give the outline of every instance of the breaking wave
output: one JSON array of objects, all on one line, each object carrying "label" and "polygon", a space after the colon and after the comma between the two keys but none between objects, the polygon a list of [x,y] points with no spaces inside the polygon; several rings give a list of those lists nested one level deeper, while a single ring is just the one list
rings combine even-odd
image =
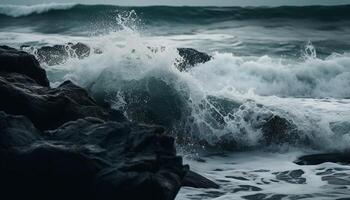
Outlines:
[{"label": "breaking wave", "polygon": [[30,5],[31,6],[23,5],[0,5],[0,14],[5,15],[12,17],[20,17],[29,15],[34,14],[40,14],[55,10],[68,10],[74,7],[77,4],[68,4],[52,3],[48,3],[50,4],[46,4]]}]

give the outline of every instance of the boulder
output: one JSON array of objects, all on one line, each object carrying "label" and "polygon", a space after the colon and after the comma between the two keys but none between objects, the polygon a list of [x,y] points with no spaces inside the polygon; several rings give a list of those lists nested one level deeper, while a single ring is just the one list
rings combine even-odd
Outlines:
[{"label": "boulder", "polygon": [[94,180],[96,175],[101,168],[97,161],[87,155],[82,151],[82,147],[61,143],[57,145],[46,142],[36,144],[11,151],[4,151],[0,149],[1,160],[0,165],[0,174],[1,178],[0,182],[2,199],[39,199],[37,200],[52,199],[56,200],[63,199],[94,199]]},{"label": "boulder", "polygon": [[207,54],[196,50],[192,48],[177,48],[178,52],[182,59],[177,63],[177,66],[180,71],[183,71],[188,69],[198,64],[207,62],[211,60],[211,56],[210,56]]},{"label": "boulder", "polygon": [[37,83],[42,86],[49,86],[49,82],[46,75],[46,71],[42,68],[41,68],[39,63],[35,58],[34,56],[23,51],[19,51],[13,48],[6,46],[0,46],[0,72],[2,73],[6,72],[7,73],[19,73],[25,75],[33,80]]},{"label": "boulder", "polygon": [[347,152],[343,152],[345,153],[333,153],[315,154],[302,156],[300,157],[295,161],[294,162],[299,165],[316,165],[321,164],[326,162],[330,162],[344,164],[350,164],[350,154]]},{"label": "boulder", "polygon": [[97,105],[93,99],[89,96],[85,90],[69,81],[64,82],[58,88],[50,88],[39,85],[32,79],[22,74],[15,74],[0,74],[0,93],[2,97],[0,100],[0,109],[10,114],[19,115],[23,115],[29,118],[34,124],[38,128],[42,130],[53,129],[69,121],[90,116],[105,119],[109,117],[109,113]]},{"label": "boulder", "polygon": [[206,178],[195,172],[191,171],[189,171],[184,178],[182,182],[182,186],[184,186],[196,188],[211,188],[218,189],[220,186],[214,182]]},{"label": "boulder", "polygon": [[121,123],[115,122],[105,122],[101,120],[93,118],[87,118],[71,122],[55,130],[46,132],[54,140],[61,140],[80,145],[92,145],[106,151],[100,156],[107,162],[112,164],[112,167],[104,169],[97,174],[96,181],[96,190],[97,196],[101,199],[114,199],[118,198],[137,199],[150,199],[161,200],[174,199],[181,186],[181,182],[189,167],[183,165],[181,157],[177,157],[173,138],[165,135],[163,127],[139,125],[128,122]]},{"label": "boulder", "polygon": [[262,125],[261,130],[264,136],[264,142],[268,144],[280,144],[284,143],[295,144],[299,138],[299,133],[298,135],[297,127],[293,122],[286,119],[277,115],[273,115]]},{"label": "boulder", "polygon": [[69,57],[82,59],[89,56],[90,54],[90,47],[85,44],[79,42],[77,43],[68,43],[64,45],[45,46],[41,47],[36,50],[36,55],[39,61],[51,66],[52,65],[56,65],[64,63]]},{"label": "boulder", "polygon": [[[163,127],[140,125],[128,122],[119,122],[105,121],[95,118],[85,118],[67,123],[55,130],[47,131],[43,133],[45,140],[33,138],[22,143],[13,143],[12,148],[4,148],[0,145],[0,184],[2,188],[2,196],[17,199],[27,198],[32,199],[102,199],[128,199],[135,200],[141,199],[170,200],[174,199],[182,184],[189,167],[182,164],[182,158],[176,155],[175,143],[172,137],[165,135]],[[32,130],[18,132],[17,138],[28,138],[28,132],[33,131],[33,135],[40,131],[35,129],[24,117],[15,117],[0,112],[0,116],[4,116],[10,119],[23,120]],[[0,127],[16,128],[16,123],[10,123],[0,120]],[[18,129],[26,129],[26,126],[19,126]]]},{"label": "boulder", "polygon": [[29,146],[30,145],[37,141],[41,140],[41,135],[40,131],[36,129],[30,121],[30,120],[23,116],[19,116],[9,115],[2,111],[0,111],[0,148],[3,149],[15,147]]}]

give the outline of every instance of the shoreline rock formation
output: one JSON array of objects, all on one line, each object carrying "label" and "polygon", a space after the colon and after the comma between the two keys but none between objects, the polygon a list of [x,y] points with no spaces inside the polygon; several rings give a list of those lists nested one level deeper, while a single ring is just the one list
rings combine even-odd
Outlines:
[{"label": "shoreline rock formation", "polygon": [[189,166],[184,164],[181,157],[177,155],[173,137],[167,135],[163,127],[152,125],[143,125],[127,121],[120,113],[99,106],[84,89],[69,81],[64,82],[58,88],[50,88],[45,70],[41,68],[37,60],[29,54],[6,46],[0,46],[0,53],[0,120],[0,184],[2,188],[4,199],[84,199],[88,200],[119,199],[139,199],[170,200],[175,198],[179,190],[183,186],[202,188],[218,188],[218,185],[196,173],[190,171]]}]

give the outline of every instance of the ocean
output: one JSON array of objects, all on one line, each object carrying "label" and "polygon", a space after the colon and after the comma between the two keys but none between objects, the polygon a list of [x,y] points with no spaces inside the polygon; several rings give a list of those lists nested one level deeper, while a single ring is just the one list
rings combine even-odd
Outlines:
[{"label": "ocean", "polygon": [[[312,153],[347,152],[350,148],[350,5],[335,6],[229,7],[169,7],[165,6],[125,7],[106,5],[52,4],[21,6],[0,5],[0,44],[22,49],[36,55],[39,47],[80,42],[95,50],[83,60],[73,55],[58,64],[41,63],[47,72],[52,86],[56,86],[68,79],[87,89],[93,97],[101,99],[126,115],[129,120],[163,125],[177,140],[179,152],[196,172],[203,174],[220,185],[220,189],[202,189],[182,188],[177,199],[246,199],[251,200],[274,199],[326,199],[350,199],[350,166],[327,162],[319,165],[298,165],[293,162],[300,156]],[[175,62],[180,59],[177,49],[182,47],[193,48],[211,55],[210,61],[182,71],[177,70]],[[278,116],[281,122],[277,129],[272,127],[269,141],[264,134],[264,126],[273,116]]]}]

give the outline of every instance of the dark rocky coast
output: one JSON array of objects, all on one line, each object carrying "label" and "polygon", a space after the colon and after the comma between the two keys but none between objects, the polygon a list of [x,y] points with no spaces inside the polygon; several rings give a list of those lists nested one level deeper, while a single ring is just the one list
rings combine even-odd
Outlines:
[{"label": "dark rocky coast", "polygon": [[[101,106],[90,96],[86,90],[69,81],[64,82],[56,88],[51,88],[45,71],[33,55],[5,46],[0,46],[0,173],[1,199],[89,199],[93,200],[114,199],[141,199],[164,200],[174,199],[181,187],[186,186],[200,188],[218,188],[217,184],[190,170],[190,166],[183,164],[182,157],[177,155],[173,137],[167,135],[166,131],[162,126],[140,124],[128,121],[120,112]],[[188,60],[189,64],[194,64],[194,60]]]},{"label": "dark rocky coast", "polygon": [[[166,98],[170,101],[165,103],[155,94],[148,94],[150,101],[144,104],[137,104],[130,113],[134,120],[130,122],[120,110],[111,109],[103,100],[104,94],[99,94],[92,97],[87,90],[67,80],[56,87],[51,87],[45,70],[41,67],[40,63],[51,65],[65,62],[71,55],[83,60],[91,51],[89,47],[81,43],[74,44],[70,43],[64,45],[46,46],[38,49],[36,56],[7,46],[0,46],[0,175],[1,199],[81,199],[88,200],[131,199],[173,200],[182,186],[206,189],[218,189],[220,185],[191,170],[189,165],[184,164],[181,156],[177,155],[174,137],[168,133],[177,117],[187,114],[181,110],[182,104],[174,98]],[[269,145],[308,143],[308,138],[304,137],[293,122],[277,115],[268,115],[262,124],[256,126],[263,134],[262,144]],[[190,48],[179,48],[178,52],[182,58],[176,65],[180,71],[185,71],[194,66],[212,60],[209,55]],[[347,153],[331,153],[301,156],[295,163],[299,165],[315,165],[330,162],[348,164],[350,159]],[[210,112],[215,123],[223,125],[227,122],[219,115],[227,110],[237,111],[241,104],[225,99],[209,96],[208,101],[219,108]],[[295,184],[305,184],[304,171],[299,169],[274,173],[276,179]],[[238,145],[234,141],[226,144],[224,136],[214,147],[224,150],[236,150]],[[167,97],[172,97],[171,89],[157,88]],[[326,180],[338,184],[345,181],[332,177]],[[157,111],[160,116],[154,115],[154,109],[160,106],[167,109]],[[130,93],[129,97],[142,98],[139,93]],[[187,139],[179,137],[178,142],[183,142]],[[90,89],[101,83],[95,82]],[[252,187],[254,192],[257,187],[249,186],[248,190]],[[239,187],[234,193],[243,190]],[[158,87],[162,85],[161,81],[157,83]],[[206,143],[198,139],[198,143]]]}]

